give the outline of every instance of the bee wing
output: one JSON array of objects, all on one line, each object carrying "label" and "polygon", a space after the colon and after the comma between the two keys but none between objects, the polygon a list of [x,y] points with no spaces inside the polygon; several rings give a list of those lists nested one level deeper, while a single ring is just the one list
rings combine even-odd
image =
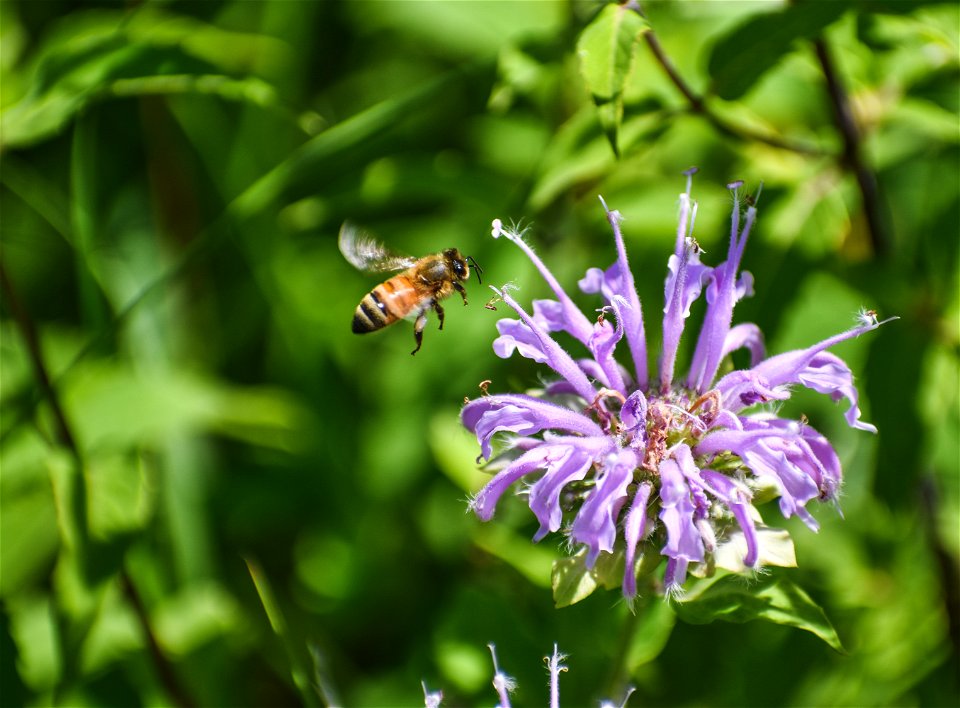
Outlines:
[{"label": "bee wing", "polygon": [[417,259],[392,252],[378,240],[349,222],[345,222],[341,228],[339,236],[339,247],[346,260],[359,270],[367,272],[379,272],[403,270],[414,265]]}]

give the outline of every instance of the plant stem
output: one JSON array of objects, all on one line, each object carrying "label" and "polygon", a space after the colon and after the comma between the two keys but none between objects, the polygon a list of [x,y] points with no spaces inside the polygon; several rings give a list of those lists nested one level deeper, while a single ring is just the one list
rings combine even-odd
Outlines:
[{"label": "plant stem", "polygon": [[[0,283],[5,304],[16,323],[24,340],[29,358],[43,397],[47,399],[54,417],[56,442],[68,450],[76,463],[76,470],[83,470],[82,456],[44,362],[36,330],[31,319],[23,306],[7,273],[4,264],[0,260]],[[122,566],[119,570],[119,578],[125,594],[134,611],[144,635],[152,661],[162,684],[177,705],[189,708],[195,705],[178,680],[169,661],[161,651],[144,605],[128,572]],[[74,662],[77,657],[68,657],[68,663]],[[86,526],[86,519],[82,519],[83,526]]]},{"label": "plant stem", "polygon": [[32,366],[35,377],[41,389],[41,393],[48,401],[54,416],[55,426],[54,432],[57,443],[68,449],[77,460],[81,457],[55,390],[44,364],[36,331],[31,321],[19,300],[2,262],[0,262],[0,282],[5,303],[20,331],[27,349],[27,354]]},{"label": "plant stem", "polygon": [[853,172],[862,196],[864,213],[874,254],[882,256],[887,254],[890,246],[876,177],[866,164],[861,151],[862,137],[851,110],[848,96],[839,78],[826,41],[821,37],[814,41],[814,49],[825,78],[829,97],[837,126],[843,138],[844,148],[841,158],[842,164]]},{"label": "plant stem", "polygon": [[639,613],[643,608],[639,597],[635,600],[638,604],[628,614],[619,636],[613,663],[605,683],[605,695],[613,702],[615,696],[621,696],[626,692],[629,678],[629,670],[627,664],[634,635],[639,623]]},{"label": "plant stem", "polygon": [[678,72],[666,54],[656,35],[651,29],[644,33],[644,38],[654,57],[677,89],[683,94],[692,113],[702,116],[723,135],[746,142],[760,142],[776,148],[811,156],[824,156],[826,152],[815,146],[798,142],[784,140],[775,136],[732,125],[712,112],[707,105],[704,97],[699,95],[692,89]]},{"label": "plant stem", "polygon": [[191,708],[196,705],[180,683],[173,669],[172,665],[163,652],[152,629],[147,611],[129,573],[124,569],[120,569],[119,578],[124,593],[134,611],[143,632],[149,654],[162,684],[176,704],[184,708]]}]

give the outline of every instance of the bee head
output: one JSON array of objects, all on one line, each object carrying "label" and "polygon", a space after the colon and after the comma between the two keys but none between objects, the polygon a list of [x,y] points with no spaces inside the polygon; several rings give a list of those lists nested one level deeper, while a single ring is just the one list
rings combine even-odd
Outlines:
[{"label": "bee head", "polygon": [[456,276],[458,280],[465,280],[469,278],[470,271],[469,264],[473,265],[477,272],[477,276],[479,281],[482,270],[476,262],[471,256],[464,257],[458,249],[448,249],[443,251],[443,255]]}]

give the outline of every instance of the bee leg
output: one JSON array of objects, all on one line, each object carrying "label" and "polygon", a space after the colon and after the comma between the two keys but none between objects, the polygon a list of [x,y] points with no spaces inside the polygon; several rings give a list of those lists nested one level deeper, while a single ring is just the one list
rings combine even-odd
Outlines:
[{"label": "bee leg", "polygon": [[466,291],[462,284],[458,282],[453,282],[452,284],[455,289],[460,293],[463,299],[463,302],[466,307],[467,304],[467,296]]},{"label": "bee leg", "polygon": [[423,331],[427,322],[426,312],[422,312],[416,317],[414,328],[414,334],[416,342],[416,348],[411,353],[411,355],[415,355],[420,349],[422,345]]},{"label": "bee leg", "polygon": [[435,301],[432,306],[438,317],[439,321],[439,330],[443,330],[444,318],[445,313],[444,310],[440,304]]}]

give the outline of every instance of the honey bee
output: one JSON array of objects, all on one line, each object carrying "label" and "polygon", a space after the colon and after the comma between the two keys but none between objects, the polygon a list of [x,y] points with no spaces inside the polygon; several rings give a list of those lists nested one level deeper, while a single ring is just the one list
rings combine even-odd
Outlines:
[{"label": "honey bee", "polygon": [[428,310],[433,309],[439,320],[439,329],[443,330],[444,310],[439,301],[457,291],[467,306],[467,294],[461,282],[469,279],[471,263],[476,270],[478,281],[482,270],[472,257],[464,257],[458,249],[452,248],[417,259],[392,252],[374,238],[359,230],[350,223],[345,223],[340,229],[339,248],[348,262],[363,272],[379,272],[402,271],[379,284],[364,297],[356,308],[352,323],[352,331],[359,335],[379,330],[403,318],[415,318],[414,331],[416,346],[411,355],[420,351]]}]

